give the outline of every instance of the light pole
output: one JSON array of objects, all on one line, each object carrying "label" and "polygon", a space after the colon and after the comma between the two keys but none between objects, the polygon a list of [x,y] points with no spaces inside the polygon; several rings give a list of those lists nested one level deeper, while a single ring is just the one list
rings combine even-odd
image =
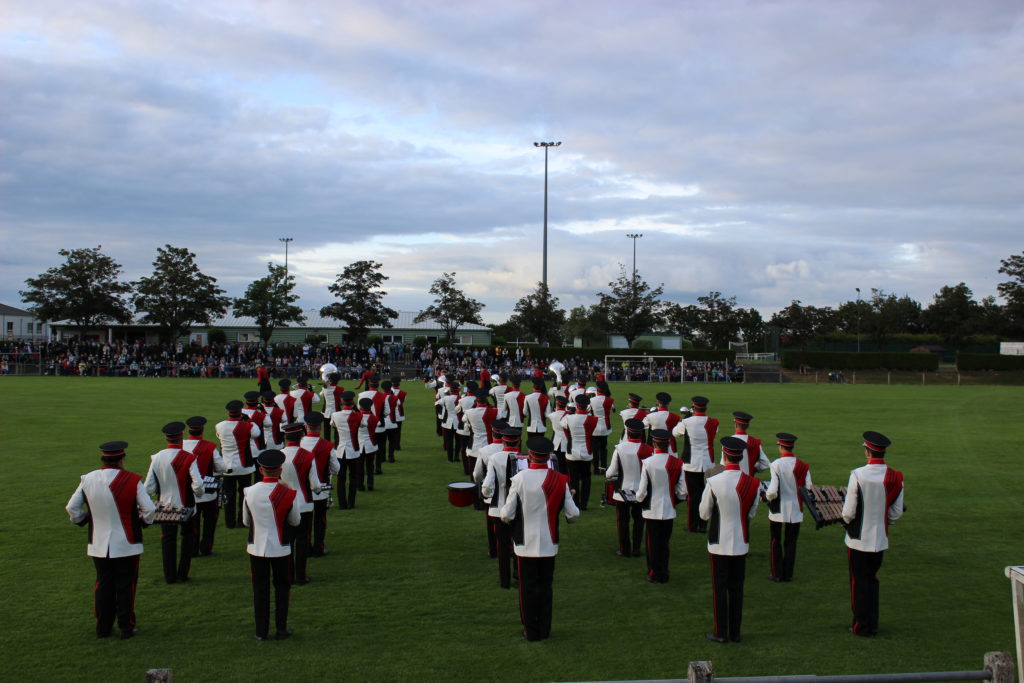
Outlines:
[{"label": "light pole", "polygon": [[632,239],[633,243],[633,256],[632,275],[633,281],[635,281],[636,275],[636,240],[643,237],[643,234],[627,234],[626,237]]},{"label": "light pole", "polygon": [[547,220],[548,210],[548,151],[550,147],[556,147],[562,145],[561,141],[555,142],[534,142],[534,147],[543,147],[545,152],[544,183],[544,205],[543,228],[543,254],[542,281],[545,289],[547,289],[547,254],[548,250],[547,246],[548,240]]},{"label": "light pole", "polygon": [[286,278],[287,280],[288,272],[288,251],[289,243],[294,240],[294,238],[288,237],[279,238],[279,240],[285,244],[285,258]]},{"label": "light pole", "polygon": [[861,311],[861,291],[859,287],[856,288],[857,296],[857,353],[860,353],[860,333]]}]

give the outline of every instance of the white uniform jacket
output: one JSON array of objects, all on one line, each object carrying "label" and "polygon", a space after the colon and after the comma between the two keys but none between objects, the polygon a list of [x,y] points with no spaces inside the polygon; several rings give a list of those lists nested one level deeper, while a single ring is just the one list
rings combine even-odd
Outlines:
[{"label": "white uniform jacket", "polygon": [[337,458],[354,459],[360,457],[360,427],[363,423],[363,417],[358,410],[343,407],[332,415],[331,421],[335,428],[339,440],[336,452]]},{"label": "white uniform jacket", "polygon": [[635,492],[639,489],[643,461],[653,454],[653,449],[639,440],[621,441],[614,449],[610,463],[605,473],[606,480],[615,480],[613,499],[624,503],[625,499],[621,494],[622,490]]},{"label": "white uniform jacket", "polygon": [[[747,443],[747,449],[744,453],[744,457],[739,464],[742,472],[753,476],[757,472],[768,470],[771,464],[762,447],[762,442],[758,439],[747,434],[734,434],[733,437],[739,439]],[[719,463],[723,465],[727,464],[723,448],[720,452]]]},{"label": "white uniform jacket", "polygon": [[561,409],[556,409],[548,414],[548,419],[551,424],[552,430],[552,441],[554,446],[554,450],[564,454],[568,448],[569,440],[569,435],[568,428],[562,425],[562,420],[567,414],[565,410]]},{"label": "white uniform jacket", "polygon": [[681,452],[682,444],[680,427],[682,423],[678,415],[666,409],[659,409],[648,413],[641,419],[649,431],[656,429],[664,429],[670,432],[672,437],[669,443],[669,453],[676,456]]},{"label": "white uniform jacket", "polygon": [[503,420],[507,418],[508,412],[508,408],[504,401],[504,396],[507,389],[507,385],[503,383],[498,383],[490,389],[489,394],[494,398],[496,407],[498,412],[498,419]]},{"label": "white uniform jacket", "polygon": [[295,504],[300,513],[310,512],[314,509],[312,492],[319,490],[321,483],[316,471],[313,454],[297,446],[286,446],[282,451],[285,456],[285,461],[282,466],[281,481],[288,486],[296,490],[297,494]]},{"label": "white uniform jacket", "polygon": [[642,503],[642,515],[645,519],[666,520],[673,519],[677,516],[675,507],[678,501],[685,499],[686,495],[685,479],[681,476],[682,466],[679,459],[666,452],[655,452],[643,460],[639,485],[636,491],[636,500]]},{"label": "white uniform jacket", "polygon": [[[225,466],[225,474],[232,476],[250,474],[255,470],[254,458],[259,452],[258,445],[256,441],[260,434],[260,428],[256,425],[240,419],[230,418],[215,425],[215,431],[221,445],[221,451]],[[250,455],[250,465],[243,465],[241,450],[247,448]]]},{"label": "white uniform jacket", "polygon": [[[330,483],[330,477],[339,473],[340,469],[337,452],[332,443],[316,435],[305,435],[300,442],[300,447],[313,455],[318,478],[321,483]],[[321,491],[317,488],[311,490],[313,500],[326,500],[330,496],[328,491]]]},{"label": "white uniform jacket", "polygon": [[783,455],[770,464],[771,479],[766,494],[770,522],[799,523],[803,522],[802,503],[798,491],[801,487],[813,485],[808,465],[792,455]]},{"label": "white uniform jacket", "polygon": [[494,517],[499,517],[506,501],[509,482],[508,477],[510,466],[513,476],[518,472],[517,462],[509,462],[521,456],[517,447],[507,451],[504,447],[491,453],[487,461],[486,474],[481,486],[481,493],[484,499],[490,499],[488,515]]},{"label": "white uniform jacket", "polygon": [[285,534],[285,525],[298,526],[301,520],[299,508],[296,503],[299,494],[275,478],[267,478],[244,489],[244,502],[242,514],[242,524],[250,529],[247,547],[248,554],[258,557],[283,557],[291,554],[291,548]]},{"label": "white uniform jacket", "polygon": [[[201,477],[218,475],[223,474],[225,468],[224,461],[214,443],[201,439],[185,439],[182,445],[183,449],[196,455],[199,472]],[[203,493],[196,496],[196,503],[202,503],[216,501],[218,496],[217,492],[206,493],[205,487]]]},{"label": "white uniform jacket", "polygon": [[326,419],[330,419],[334,412],[340,409],[342,404],[340,396],[344,389],[335,385],[325,384],[321,392],[323,399],[323,413]]},{"label": "white uniform jacket", "polygon": [[625,427],[625,422],[630,419],[638,419],[642,421],[647,416],[647,411],[642,408],[634,408],[630,407],[619,412],[623,425],[620,441],[625,441],[627,438],[627,433]]},{"label": "white uniform jacket", "polygon": [[142,525],[152,523],[155,515],[155,506],[146,493],[141,477],[135,473],[120,469],[105,467],[82,476],[80,483],[68,502],[66,508],[71,521],[76,524],[88,522],[89,530],[87,553],[90,557],[115,558],[138,555],[143,552]]},{"label": "white uniform jacket", "polygon": [[568,483],[568,477],[544,466],[535,469],[532,464],[529,469],[523,470],[513,477],[505,503],[500,514],[502,520],[513,525],[513,541],[516,555],[523,557],[549,557],[557,555],[559,539],[558,530],[559,512],[564,512],[566,521],[571,523],[579,517],[580,511],[572,499]]},{"label": "white uniform jacket", "polygon": [[490,442],[490,426],[496,417],[496,409],[489,406],[475,406],[465,411],[464,420],[472,436],[472,441],[468,449],[468,454],[474,457],[478,457],[477,452],[487,446]]},{"label": "white uniform jacket", "polygon": [[757,508],[760,483],[758,479],[742,472],[737,465],[729,463],[724,471],[707,479],[699,511],[702,519],[709,520],[708,529],[708,549],[711,554],[733,556],[746,555],[749,549],[749,520],[753,518]]},{"label": "white uniform jacket", "polygon": [[194,507],[196,498],[205,492],[202,477],[199,472],[196,455],[178,445],[172,445],[151,456],[151,462],[145,484],[148,495],[157,496],[161,503],[172,506],[190,508]]},{"label": "white uniform jacket", "polygon": [[537,390],[525,396],[524,402],[523,419],[526,426],[526,432],[534,434],[545,434],[547,430],[546,419],[550,409],[550,403],[547,395]]},{"label": "white uniform jacket", "polygon": [[594,431],[594,436],[607,436],[611,433],[612,429],[611,421],[610,417],[614,408],[614,401],[610,396],[606,396],[601,393],[591,398],[588,411],[599,419]]},{"label": "white uniform jacket", "polygon": [[[714,462],[713,451],[715,438],[719,423],[716,418],[710,418],[705,415],[695,415],[690,417],[682,419],[672,432],[676,437],[678,449],[684,461],[684,470],[694,472],[703,472],[712,468]],[[685,447],[683,439],[689,439],[689,455],[685,455]]]},{"label": "white uniform jacket", "polygon": [[486,445],[475,452],[476,461],[474,465],[473,475],[473,479],[476,483],[481,485],[486,478],[489,460],[494,453],[503,449],[503,445],[501,441],[497,441]]},{"label": "white uniform jacket", "polygon": [[506,419],[510,427],[518,428],[522,427],[522,402],[526,399],[519,390],[512,388],[508,388],[503,397],[503,401],[506,408]]},{"label": "white uniform jacket", "polygon": [[904,509],[903,474],[888,467],[883,459],[871,458],[866,465],[851,472],[843,508],[843,518],[847,525],[846,546],[852,549],[864,552],[879,552],[888,549],[888,525],[902,516]]},{"label": "white uniform jacket", "polygon": [[470,395],[464,395],[459,398],[456,403],[456,423],[455,428],[457,433],[467,437],[470,433],[470,428],[465,418],[465,412],[474,407],[476,402],[474,397]]},{"label": "white uniform jacket", "polygon": [[594,416],[581,413],[566,414],[560,422],[561,426],[569,431],[572,442],[572,448],[566,455],[567,460],[582,461],[591,461],[593,456],[591,450],[591,437],[599,419]]},{"label": "white uniform jacket", "polygon": [[398,388],[393,388],[392,391],[397,400],[396,409],[394,417],[394,420],[397,425],[405,421],[405,409],[404,404],[407,397],[407,392]]},{"label": "white uniform jacket", "polygon": [[276,404],[285,412],[285,423],[292,422],[302,422],[304,417],[305,412],[301,400],[295,397],[291,393],[277,393],[274,399]]},{"label": "white uniform jacket", "polygon": [[439,405],[443,408],[440,417],[442,427],[446,429],[455,429],[457,422],[456,416],[457,400],[457,396],[449,393],[446,393],[435,401],[435,405]]}]

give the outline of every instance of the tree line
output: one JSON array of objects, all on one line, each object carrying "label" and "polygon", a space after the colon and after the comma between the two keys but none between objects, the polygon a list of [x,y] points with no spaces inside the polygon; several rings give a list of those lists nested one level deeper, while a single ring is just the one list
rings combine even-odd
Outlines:
[{"label": "tree line", "polygon": [[[1024,339],[1024,252],[1001,260],[998,272],[1009,279],[996,287],[1005,304],[990,296],[978,300],[965,282],[943,286],[926,305],[909,297],[877,289],[835,307],[806,305],[796,299],[766,321],[756,309],[737,306],[736,297],[712,291],[688,305],[662,299],[664,285],[652,287],[636,271],[628,276],[624,266],[594,304],[565,310],[543,282],[516,303],[510,319],[494,327],[495,337],[507,341],[522,340],[557,346],[579,337],[587,344],[602,344],[609,332],[622,335],[630,346],[644,333],[678,334],[698,348],[726,348],[730,341],[746,341],[756,351],[776,334],[783,345],[803,349],[829,336],[856,335],[879,347],[898,334],[933,334],[957,350],[978,335],[1015,339]],[[141,323],[157,325],[162,341],[175,341],[195,326],[208,324],[231,309],[237,316],[253,317],[266,344],[275,328],[306,322],[294,291],[295,279],[284,266],[267,263],[267,274],[251,283],[241,298],[229,299],[214,278],[201,272],[191,251],[168,244],[158,248],[152,274],[130,283],[121,280],[121,266],[98,248],[59,250],[66,261],[27,281],[21,296],[40,321],[70,320],[83,330],[111,322],[130,323],[137,314]],[[347,265],[328,288],[336,300],[319,311],[324,316],[336,319],[346,327],[349,343],[363,344],[371,329],[388,328],[398,312],[384,305],[386,275],[377,261],[363,260]],[[467,296],[456,284],[456,272],[443,272],[428,290],[435,300],[418,314],[414,322],[435,321],[449,340],[466,323],[482,324],[483,303]]]}]

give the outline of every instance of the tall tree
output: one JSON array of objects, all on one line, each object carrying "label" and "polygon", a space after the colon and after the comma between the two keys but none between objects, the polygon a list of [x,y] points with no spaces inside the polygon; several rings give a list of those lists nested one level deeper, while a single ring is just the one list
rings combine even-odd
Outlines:
[{"label": "tall tree", "polygon": [[921,304],[906,295],[899,297],[892,293],[887,294],[882,290],[873,288],[871,297],[868,303],[867,313],[862,320],[863,329],[877,345],[880,351],[892,335],[903,333],[916,333],[921,331]]},{"label": "tall tree", "polygon": [[454,341],[456,332],[461,325],[468,323],[483,324],[480,313],[484,305],[474,299],[468,297],[456,286],[455,279],[456,272],[446,273],[434,281],[429,291],[435,298],[434,302],[415,317],[414,322],[419,323],[428,320],[433,320],[442,328],[449,343]]},{"label": "tall tree", "polygon": [[193,324],[210,324],[214,318],[225,313],[231,301],[216,284],[216,279],[201,272],[195,261],[196,255],[185,248],[178,248],[168,244],[157,249],[153,274],[134,283],[136,291],[133,297],[133,303],[138,313],[143,313],[141,321],[158,325],[160,337],[164,342],[173,342],[188,332]]},{"label": "tall tree", "polygon": [[745,342],[748,342],[748,348],[754,353],[753,349],[758,348],[763,345],[767,326],[760,313],[757,309],[752,307],[747,309],[741,308],[736,309],[737,322],[740,335]]},{"label": "tall tree", "polygon": [[659,314],[663,306],[659,299],[663,292],[663,284],[653,289],[636,273],[627,277],[625,267],[620,263],[620,274],[617,279],[609,283],[610,293],[598,293],[600,305],[606,314],[611,331],[622,335],[630,347],[641,334],[652,330],[659,322]]},{"label": "tall tree", "polygon": [[697,301],[699,305],[701,316],[699,329],[702,341],[710,348],[727,348],[729,341],[737,339],[739,335],[739,317],[737,313],[735,297],[723,297],[720,291],[712,291],[707,295],[698,297]]},{"label": "tall tree", "polygon": [[692,304],[680,305],[673,302],[665,305],[663,313],[666,323],[666,327],[679,334],[684,339],[696,344],[701,342],[701,327],[702,317],[700,308]]},{"label": "tall tree", "polygon": [[1011,256],[1001,261],[1001,266],[997,272],[1009,276],[1010,280],[997,284],[998,294],[1006,300],[1005,311],[1007,320],[1006,333],[1019,339],[1024,337],[1024,251],[1020,254]]},{"label": "tall tree", "polygon": [[566,312],[559,307],[559,299],[552,296],[546,284],[539,281],[535,291],[523,297],[516,303],[513,317],[515,324],[541,345],[559,344],[562,339],[562,331],[566,321]]},{"label": "tall tree", "polygon": [[811,305],[803,306],[799,300],[793,300],[790,305],[773,315],[771,322],[785,339],[785,343],[798,347],[802,350],[806,348],[809,342],[834,330],[836,325],[836,312],[829,307],[820,308]]},{"label": "tall tree", "polygon": [[334,318],[343,322],[346,327],[346,334],[351,342],[359,344],[364,342],[371,328],[391,328],[391,319],[398,317],[398,312],[383,305],[383,300],[387,293],[379,288],[389,278],[380,272],[381,263],[370,260],[360,260],[349,265],[338,275],[336,281],[327,288],[340,300],[321,309],[321,315]]},{"label": "tall tree", "polygon": [[288,273],[284,266],[268,263],[268,275],[251,283],[242,298],[234,299],[234,315],[253,317],[260,329],[260,336],[264,344],[268,343],[276,327],[285,327],[290,323],[301,323],[305,321],[305,317],[300,307],[295,304],[299,297],[293,293],[295,282],[294,276]]},{"label": "tall tree", "polygon": [[923,312],[922,317],[926,331],[940,335],[945,343],[957,350],[961,349],[967,337],[979,329],[982,317],[982,310],[978,302],[974,300],[972,291],[962,282],[954,286],[944,286],[934,296],[933,302]]},{"label": "tall tree", "polygon": [[600,305],[595,304],[588,307],[583,305],[577,306],[570,310],[564,327],[564,333],[569,343],[574,343],[575,339],[579,338],[583,346],[604,345],[607,331],[609,327],[605,312]]},{"label": "tall tree", "polygon": [[125,297],[133,290],[130,283],[120,281],[121,267],[114,259],[101,253],[101,245],[95,248],[61,249],[58,253],[66,259],[64,263],[49,269],[35,278],[29,278],[25,281],[27,288],[19,292],[23,300],[30,304],[29,309],[40,320],[51,322],[66,319],[73,321],[83,334],[86,329],[112,321],[123,323],[131,322],[132,314]]}]

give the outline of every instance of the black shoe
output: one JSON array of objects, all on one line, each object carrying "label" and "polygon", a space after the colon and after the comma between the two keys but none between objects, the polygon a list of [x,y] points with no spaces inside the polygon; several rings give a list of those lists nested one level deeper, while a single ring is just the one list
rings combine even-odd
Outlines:
[{"label": "black shoe", "polygon": [[857,632],[852,626],[848,628],[848,632],[855,636],[862,637],[871,637],[875,634],[871,633]]},{"label": "black shoe", "polygon": [[263,641],[267,640],[267,636],[263,636],[258,634],[253,634],[252,638],[257,641]]},{"label": "black shoe", "polygon": [[731,642],[735,642],[738,643],[742,641],[741,636],[736,635],[738,636],[733,637],[731,636],[730,638]]},{"label": "black shoe", "polygon": [[120,633],[120,639],[125,640],[129,639],[133,637],[139,633],[139,628],[132,628],[130,629],[122,629]]},{"label": "black shoe", "polygon": [[630,553],[619,550],[616,550],[616,555],[620,557],[630,557]]},{"label": "black shoe", "polygon": [[294,585],[306,585],[310,583],[311,583],[311,578],[307,576],[307,577],[300,579],[296,579],[294,583],[296,584]]},{"label": "black shoe", "polygon": [[714,642],[721,643],[727,643],[728,639],[722,636],[717,635],[709,632],[705,634],[707,640]]},{"label": "black shoe", "polygon": [[293,635],[293,631],[290,629],[281,630],[277,631],[275,636],[276,640],[283,640],[288,638]]},{"label": "black shoe", "polygon": [[772,581],[778,583],[783,582],[783,579],[780,578],[773,575],[769,575],[768,578]]}]

